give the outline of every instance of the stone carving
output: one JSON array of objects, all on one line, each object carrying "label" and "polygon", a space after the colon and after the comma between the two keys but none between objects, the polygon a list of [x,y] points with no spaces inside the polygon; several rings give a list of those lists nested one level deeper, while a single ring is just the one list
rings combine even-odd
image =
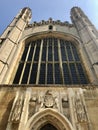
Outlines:
[{"label": "stone carving", "polygon": [[58,99],[55,95],[55,97],[53,97],[52,92],[51,90],[47,90],[47,91],[44,96],[42,96],[40,95],[38,100],[38,104],[40,104],[40,108],[53,108],[58,109],[59,108],[59,104]]},{"label": "stone carving", "polygon": [[78,121],[81,122],[87,121],[86,113],[85,112],[85,107],[83,103],[83,101],[80,94],[77,92],[76,91],[75,98],[75,106],[77,118]]},{"label": "stone carving", "polygon": [[69,102],[67,97],[65,96],[63,96],[62,99],[62,107],[63,113],[65,116],[66,117],[70,120],[70,116],[69,107]]},{"label": "stone carving", "polygon": [[14,122],[19,122],[20,121],[21,113],[22,113],[23,101],[20,97],[19,100],[18,98],[15,104],[12,112],[11,121]]},{"label": "stone carving", "polygon": [[31,98],[29,102],[29,118],[35,113],[35,109],[37,98],[38,97],[35,96],[31,97]]},{"label": "stone carving", "polygon": [[48,90],[45,95],[44,102],[45,107],[48,108],[52,108],[54,106],[55,102],[54,97],[53,99],[52,93]]}]

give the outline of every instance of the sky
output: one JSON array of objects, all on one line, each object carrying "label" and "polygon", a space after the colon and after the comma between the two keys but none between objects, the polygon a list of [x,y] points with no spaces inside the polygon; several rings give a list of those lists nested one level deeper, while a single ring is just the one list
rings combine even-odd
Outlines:
[{"label": "sky", "polygon": [[34,21],[40,22],[42,20],[48,20],[51,16],[53,19],[54,20],[61,20],[62,22],[67,21],[69,21],[71,24],[70,15],[70,11],[73,6],[77,6],[81,8],[89,18],[98,30],[98,0],[0,0],[0,32],[0,36],[6,28],[17,14],[20,10],[21,9],[25,7],[30,7],[32,11],[32,17],[31,24]]}]

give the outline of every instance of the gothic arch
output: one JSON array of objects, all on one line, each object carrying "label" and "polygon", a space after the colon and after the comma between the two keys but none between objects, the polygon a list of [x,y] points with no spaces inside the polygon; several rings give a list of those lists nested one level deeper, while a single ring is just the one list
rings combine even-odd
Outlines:
[{"label": "gothic arch", "polygon": [[78,46],[81,42],[79,37],[75,35],[69,33],[61,32],[55,31],[57,32],[52,31],[52,32],[45,31],[47,32],[39,32],[32,34],[33,33],[29,34],[27,34],[24,38],[23,36],[23,40],[22,38],[20,42],[27,43],[35,39],[38,39],[46,37],[54,37],[64,39],[69,41],[73,41],[76,46]]},{"label": "gothic arch", "polygon": [[50,108],[46,108],[48,109],[42,110],[40,111],[31,117],[28,121],[25,127],[25,130],[40,130],[40,128],[49,123],[50,124],[54,126],[56,128],[58,129],[56,130],[74,130],[71,124],[68,119],[61,114],[57,111]]}]

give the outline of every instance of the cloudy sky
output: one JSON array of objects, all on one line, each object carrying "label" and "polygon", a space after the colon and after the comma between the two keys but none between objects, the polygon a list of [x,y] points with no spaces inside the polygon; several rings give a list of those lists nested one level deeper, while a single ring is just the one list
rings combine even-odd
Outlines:
[{"label": "cloudy sky", "polygon": [[98,0],[0,0],[0,32],[1,35],[4,30],[16,15],[19,11],[21,8],[26,7],[30,7],[32,10],[32,21],[30,22],[36,21],[47,20],[51,17],[55,20],[67,21],[71,22],[70,19],[70,9],[74,6],[78,6],[82,8],[82,9],[92,22],[98,30]]}]

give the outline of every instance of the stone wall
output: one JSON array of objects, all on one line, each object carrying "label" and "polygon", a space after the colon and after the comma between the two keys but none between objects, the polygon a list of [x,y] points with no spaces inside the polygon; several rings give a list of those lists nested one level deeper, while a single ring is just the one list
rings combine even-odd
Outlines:
[{"label": "stone wall", "polygon": [[[34,130],[38,129],[37,126],[36,126],[37,120],[33,121],[32,118],[34,117],[36,120],[36,114],[42,112],[49,109],[49,110],[54,111],[58,114],[59,114],[66,120],[68,124],[63,127],[69,128],[67,129],[69,130],[74,130],[72,129],[79,130],[96,130],[98,129],[97,120],[98,122],[98,117],[96,113],[98,112],[98,91],[96,87],[89,86],[85,86],[81,88],[78,86],[63,86],[65,87],[57,86],[53,87],[49,86],[48,87],[38,86],[33,87],[29,86],[23,86],[17,87],[10,85],[9,86],[5,85],[6,86],[1,86],[0,93],[0,130],[25,130],[23,129],[27,128],[30,130],[32,126],[28,126],[29,122],[32,120],[32,122],[36,127]],[[45,118],[46,122],[48,122],[48,118]],[[49,117],[49,122],[53,123]],[[60,124],[60,119],[57,119]],[[63,129],[58,127],[57,127],[57,129]],[[44,118],[46,117],[41,117]]]}]

